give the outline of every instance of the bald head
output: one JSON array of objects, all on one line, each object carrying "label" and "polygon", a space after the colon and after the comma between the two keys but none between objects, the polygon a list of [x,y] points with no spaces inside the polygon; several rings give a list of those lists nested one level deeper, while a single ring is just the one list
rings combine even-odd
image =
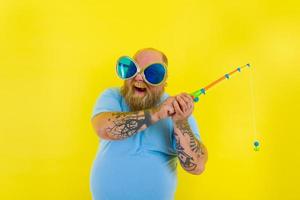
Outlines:
[{"label": "bald head", "polygon": [[156,49],[152,48],[144,48],[146,49],[142,49],[138,51],[137,51],[133,57],[134,59],[138,64],[141,68],[143,68],[148,65],[154,63],[158,62],[159,63],[163,63],[166,65],[168,65],[168,61],[167,58],[164,53]]}]

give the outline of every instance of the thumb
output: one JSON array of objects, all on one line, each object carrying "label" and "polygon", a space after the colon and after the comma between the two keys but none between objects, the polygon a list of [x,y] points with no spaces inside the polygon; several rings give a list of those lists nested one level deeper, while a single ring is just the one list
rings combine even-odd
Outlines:
[{"label": "thumb", "polygon": [[175,114],[175,110],[173,106],[168,106],[167,108],[167,112],[169,116],[170,116],[174,114]]}]

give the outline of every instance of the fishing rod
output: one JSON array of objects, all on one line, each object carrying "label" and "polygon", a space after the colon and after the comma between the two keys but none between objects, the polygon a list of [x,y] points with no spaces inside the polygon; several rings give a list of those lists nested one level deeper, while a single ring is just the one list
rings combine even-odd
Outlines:
[{"label": "fishing rod", "polygon": [[[247,67],[250,68],[250,64],[248,62],[248,64],[241,66],[217,79],[204,87],[198,90],[193,92],[190,94],[194,100],[194,102],[198,102],[199,100],[200,95],[205,95],[207,91],[224,80],[229,79],[230,79],[231,76],[237,72],[241,72],[243,68]],[[260,147],[260,142],[256,139],[253,143],[253,148],[255,151],[259,151]],[[256,126],[255,121],[254,119],[253,121],[253,125]],[[256,136],[256,129],[255,131],[255,138]],[[254,108],[255,107],[251,108],[254,109]],[[252,100],[253,102],[253,97]],[[253,110],[252,112],[254,112]]]},{"label": "fishing rod", "polygon": [[195,103],[199,101],[199,96],[201,95],[205,95],[208,90],[216,85],[226,79],[229,79],[233,74],[237,72],[241,72],[242,69],[246,67],[250,67],[250,65],[249,63],[247,64],[237,68],[234,70],[226,74],[212,82],[211,83],[204,87],[199,90],[195,91],[190,94],[193,98]]}]

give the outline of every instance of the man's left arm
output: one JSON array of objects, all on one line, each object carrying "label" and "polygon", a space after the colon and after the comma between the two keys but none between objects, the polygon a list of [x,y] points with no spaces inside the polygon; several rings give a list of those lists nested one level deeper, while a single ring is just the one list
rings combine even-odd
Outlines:
[{"label": "man's left arm", "polygon": [[182,167],[188,172],[192,174],[196,174],[196,175],[200,174],[204,171],[208,156],[206,147],[195,137],[193,132],[188,122],[188,117],[192,114],[194,106],[193,100],[190,95],[186,94],[182,94],[177,96],[176,97],[176,101],[173,102],[173,106],[175,111],[175,113],[172,118],[174,125],[174,134],[176,141],[176,148],[179,160]]}]

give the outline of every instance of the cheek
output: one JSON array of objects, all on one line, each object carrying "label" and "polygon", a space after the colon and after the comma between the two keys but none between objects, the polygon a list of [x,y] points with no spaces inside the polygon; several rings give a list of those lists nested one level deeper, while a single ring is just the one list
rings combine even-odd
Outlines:
[{"label": "cheek", "polygon": [[128,86],[132,86],[132,80],[125,80],[125,84],[128,88]]}]

